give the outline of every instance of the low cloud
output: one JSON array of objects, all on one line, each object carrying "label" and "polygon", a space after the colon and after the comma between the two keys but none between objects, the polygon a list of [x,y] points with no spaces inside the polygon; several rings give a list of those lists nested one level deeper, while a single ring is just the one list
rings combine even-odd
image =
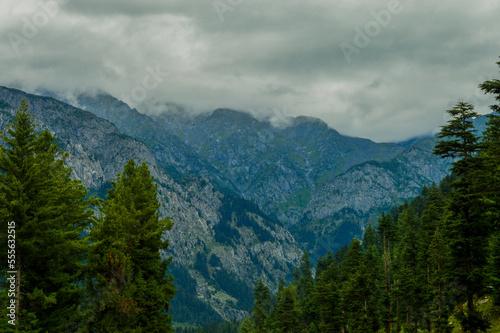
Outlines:
[{"label": "low cloud", "polygon": [[[95,90],[106,91],[145,112],[158,112],[165,104],[183,112],[206,112],[222,107],[248,111],[281,124],[288,115],[305,115],[319,117],[341,133],[383,141],[394,141],[431,132],[444,122],[443,113],[460,99],[473,101],[481,113],[487,112],[492,99],[481,95],[476,88],[483,78],[499,77],[497,62],[500,54],[500,41],[496,33],[500,30],[500,3],[496,1],[400,1],[401,11],[390,19],[348,63],[339,45],[353,42],[359,27],[362,31],[374,18],[373,14],[388,8],[390,1],[289,1],[221,1],[228,6],[221,19],[213,1],[201,1],[195,4],[178,0],[159,1],[103,0],[58,0],[56,10],[49,10],[56,0],[28,1],[3,0],[0,15],[0,84],[33,91],[42,88],[65,94],[76,91]],[[167,74],[154,81],[148,78],[152,69]]]}]

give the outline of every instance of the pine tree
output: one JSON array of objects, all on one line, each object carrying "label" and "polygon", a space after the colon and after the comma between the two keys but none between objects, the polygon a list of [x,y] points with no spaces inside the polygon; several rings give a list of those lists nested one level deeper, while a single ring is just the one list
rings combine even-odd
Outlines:
[{"label": "pine tree", "polygon": [[[483,140],[480,154],[482,162],[481,179],[477,182],[484,185],[481,189],[483,194],[482,199],[486,207],[485,215],[489,221],[492,232],[490,244],[490,254],[488,268],[488,278],[489,282],[493,288],[493,297],[497,305],[500,305],[500,202],[500,79],[496,79],[483,82],[479,87],[486,93],[493,94],[498,104],[491,105],[490,107],[494,113],[488,115],[489,119],[486,130],[483,133]],[[497,63],[500,68],[500,62]]]},{"label": "pine tree", "polygon": [[[430,245],[437,229],[442,224],[445,211],[446,203],[445,199],[440,189],[434,184],[426,190],[424,209],[420,221],[420,228],[417,239],[418,239],[418,277],[421,287],[422,297],[420,306],[425,313],[432,311],[435,296],[431,282],[431,277],[435,270],[431,265],[431,261],[429,259],[431,255]],[[431,332],[432,322],[431,317],[427,316],[422,319],[426,322],[427,329]]]},{"label": "pine tree", "polygon": [[242,333],[254,333],[255,331],[251,321],[247,316],[243,321],[240,327],[239,332]]},{"label": "pine tree", "polygon": [[260,278],[254,290],[254,297],[255,301],[253,311],[253,326],[256,333],[266,332],[268,324],[268,319],[270,311],[271,300],[269,288],[265,285]]},{"label": "pine tree", "polygon": [[428,276],[429,292],[431,297],[429,311],[429,317],[434,332],[439,333],[449,333],[451,329],[448,318],[450,314],[450,311],[454,304],[451,304],[451,297],[449,287],[449,275],[451,259],[447,240],[441,227],[437,226],[429,246],[428,267],[429,267]]},{"label": "pine tree", "polygon": [[339,292],[339,275],[338,268],[336,263],[332,263],[329,267],[325,269],[317,279],[314,295],[314,303],[315,301],[318,317],[318,327],[320,332],[336,332],[340,330],[341,324],[341,302]]},{"label": "pine tree", "polygon": [[[60,331],[73,329],[78,321],[76,308],[81,303],[82,292],[81,283],[83,279],[82,268],[87,242],[81,235],[89,223],[91,214],[88,208],[90,203],[85,200],[87,193],[79,181],[70,179],[71,169],[65,166],[65,160],[68,155],[59,151],[54,137],[46,130],[38,134],[35,131],[34,115],[30,113],[28,104],[23,99],[13,122],[0,136],[4,144],[0,149],[0,204],[2,232],[6,234],[8,225],[15,223],[15,267],[11,267],[8,271],[16,271],[16,307],[19,309],[16,328],[21,331],[37,332],[42,331]],[[5,276],[6,270],[1,273]]]},{"label": "pine tree", "polygon": [[418,266],[418,222],[411,206],[402,212],[399,218],[398,224],[401,234],[401,240],[396,250],[395,278],[398,282],[397,287],[397,292],[400,296],[400,300],[401,314],[404,315],[405,327],[405,332],[416,332],[415,314],[417,313],[420,297],[420,282],[419,275],[417,271]]},{"label": "pine tree", "polygon": [[88,289],[94,316],[89,319],[88,327],[90,331],[109,332],[119,331],[126,332],[171,332],[171,317],[168,313],[170,305],[169,303],[175,292],[171,275],[166,275],[166,269],[172,259],[162,260],[160,251],[167,250],[169,240],[164,240],[164,233],[172,228],[172,224],[168,218],[161,219],[158,212],[157,187],[145,163],[136,167],[133,159],[124,166],[124,172],[118,175],[107,195],[107,201],[102,206],[102,215],[90,236],[93,243],[88,258]]},{"label": "pine tree", "polygon": [[362,242],[363,246],[363,250],[365,251],[369,248],[373,246],[375,246],[375,248],[379,249],[379,238],[376,232],[375,228],[373,228],[371,224],[368,224],[364,233]]},{"label": "pine tree", "polygon": [[384,277],[384,291],[382,299],[385,309],[385,313],[383,319],[386,333],[390,333],[391,329],[392,321],[391,295],[392,291],[392,277],[391,273],[392,257],[391,252],[395,236],[395,229],[393,221],[389,215],[382,213],[382,217],[379,220],[377,230],[382,239],[383,255]]},{"label": "pine tree", "polygon": [[306,298],[310,295],[313,285],[313,280],[311,267],[310,262],[309,254],[306,250],[301,259],[300,268],[300,277],[297,284],[297,288],[298,298],[299,302],[304,302]]},{"label": "pine tree", "polygon": [[316,265],[316,276],[320,276],[322,272],[328,268],[334,261],[333,255],[332,254],[330,250],[328,250],[327,254],[326,254],[318,259],[318,261]]},{"label": "pine tree", "polygon": [[474,308],[474,296],[479,294],[483,291],[485,286],[486,246],[489,229],[481,215],[482,209],[477,188],[476,170],[480,168],[479,161],[477,154],[480,147],[472,119],[478,116],[473,106],[467,103],[460,102],[452,109],[447,112],[453,117],[442,129],[438,136],[441,140],[435,147],[433,153],[442,157],[449,157],[457,159],[453,162],[452,171],[458,178],[452,184],[454,190],[451,194],[450,207],[450,214],[447,219],[447,230],[451,240],[450,245],[455,276],[460,284],[464,286],[463,300],[467,302],[467,312],[461,311],[458,316],[465,331],[475,332],[486,329],[487,323]]},{"label": "pine tree", "polygon": [[490,248],[490,253],[488,269],[488,273],[489,281],[493,289],[492,295],[495,303],[498,306],[500,306],[500,232],[496,232],[492,237]]},{"label": "pine tree", "polygon": [[275,322],[276,330],[278,332],[287,333],[291,333],[300,332],[300,326],[299,322],[300,316],[300,310],[298,305],[296,288],[293,284],[289,286],[284,288],[278,300]]},{"label": "pine tree", "polygon": [[[345,323],[349,332],[358,333],[369,332],[378,327],[378,314],[376,313],[375,296],[375,287],[376,281],[372,272],[370,272],[367,263],[367,259],[362,251],[362,247],[359,240],[353,239],[349,248],[344,264],[342,274],[343,286],[342,290],[343,302],[343,310],[345,318]],[[373,261],[373,258],[368,259]]]},{"label": "pine tree", "polygon": [[314,291],[314,284],[311,267],[309,254],[306,250],[302,256],[299,271],[300,269],[300,275],[299,279],[295,282],[297,290],[297,297],[299,305],[302,310],[302,315],[301,322],[303,327],[307,327],[308,323],[315,321],[316,314],[315,307],[312,295]]}]

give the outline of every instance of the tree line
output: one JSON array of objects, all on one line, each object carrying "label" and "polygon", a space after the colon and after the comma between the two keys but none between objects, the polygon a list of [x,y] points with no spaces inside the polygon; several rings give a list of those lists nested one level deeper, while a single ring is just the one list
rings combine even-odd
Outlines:
[{"label": "tree line", "polygon": [[334,254],[328,253],[317,261],[315,279],[312,272],[309,256],[306,252],[294,274],[294,281],[288,285],[282,280],[275,295],[271,295],[269,288],[259,281],[254,290],[254,306],[251,315],[244,320],[240,328],[241,333],[280,332],[334,332],[351,333],[382,332],[429,332],[443,333],[458,332],[486,332],[491,326],[490,318],[478,308],[479,304],[491,303],[500,313],[500,80],[490,80],[479,85],[483,91],[494,95],[499,104],[491,106],[492,111],[483,133],[478,133],[474,126],[474,120],[478,115],[471,104],[461,102],[448,111],[451,118],[438,135],[439,140],[432,153],[444,158],[452,158],[451,174],[438,185],[423,188],[421,195],[381,216],[376,227],[367,226],[362,240],[354,239]]},{"label": "tree line", "polygon": [[[169,219],[160,218],[158,212],[157,188],[146,164],[136,165],[133,159],[129,161],[111,184],[106,200],[90,197],[81,182],[70,177],[72,170],[64,164],[68,155],[59,151],[54,136],[47,131],[36,133],[34,117],[24,99],[12,122],[0,135],[3,144],[0,148],[0,210],[1,234],[0,249],[2,258],[0,288],[0,332],[172,332],[169,310],[171,300],[175,293],[172,276],[165,273],[172,258],[163,260],[160,252],[168,248],[164,235],[173,225]],[[10,281],[16,281],[14,291],[10,292]],[[11,224],[15,224],[14,233],[7,229]],[[12,302],[14,310],[7,308]],[[7,266],[7,258],[13,258]],[[16,319],[8,322],[12,316]]]}]

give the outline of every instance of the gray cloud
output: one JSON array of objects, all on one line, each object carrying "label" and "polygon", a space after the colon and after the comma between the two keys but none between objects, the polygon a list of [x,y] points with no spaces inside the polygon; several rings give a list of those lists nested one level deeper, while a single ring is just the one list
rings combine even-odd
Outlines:
[{"label": "gray cloud", "polygon": [[[482,79],[499,76],[496,62],[500,53],[500,41],[497,35],[500,30],[500,2],[487,0],[472,2],[463,0],[423,1],[400,0],[400,13],[392,14],[387,24],[379,24],[379,31],[372,31],[369,44],[361,48],[354,43],[357,34],[376,22],[374,15],[388,9],[392,0],[352,1],[242,0],[192,1],[66,0],[51,12],[48,0],[4,0],[0,17],[0,84],[33,90],[43,88],[66,94],[76,91],[103,89],[145,112],[162,109],[157,105],[184,105],[185,109],[200,112],[225,107],[268,115],[277,110],[286,110],[286,114],[317,116],[342,133],[381,141],[398,140],[431,132],[443,123],[445,110],[461,99],[473,101],[480,112],[485,113],[491,101],[475,89]],[[358,52],[351,54],[349,64],[340,46],[342,42],[357,48]]]}]

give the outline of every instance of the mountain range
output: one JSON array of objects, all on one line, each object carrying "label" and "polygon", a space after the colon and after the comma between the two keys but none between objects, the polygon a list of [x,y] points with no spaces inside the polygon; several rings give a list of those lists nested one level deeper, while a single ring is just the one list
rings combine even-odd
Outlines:
[{"label": "mountain range", "polygon": [[[379,213],[418,195],[423,186],[438,182],[448,173],[451,161],[431,155],[436,137],[425,137],[397,143],[376,143],[371,140],[344,136],[319,119],[304,116],[292,117],[282,124],[256,118],[248,113],[226,109],[192,115],[182,110],[144,114],[106,93],[82,94],[68,100],[53,93],[38,95],[0,86],[0,125],[3,129],[12,119],[22,99],[26,99],[41,130],[47,129],[57,137],[60,148],[69,153],[68,163],[73,169],[73,177],[81,180],[93,195],[104,197],[110,182],[130,158],[147,162],[158,185],[161,215],[170,217],[175,225],[166,236],[171,242],[165,257],[174,256],[171,268],[178,291],[171,308],[175,321],[192,323],[244,317],[252,305],[252,289],[258,279],[275,288],[282,277],[289,280],[304,251],[309,251],[314,259],[362,234],[368,223],[376,223]],[[484,117],[475,121],[484,128]]]}]

